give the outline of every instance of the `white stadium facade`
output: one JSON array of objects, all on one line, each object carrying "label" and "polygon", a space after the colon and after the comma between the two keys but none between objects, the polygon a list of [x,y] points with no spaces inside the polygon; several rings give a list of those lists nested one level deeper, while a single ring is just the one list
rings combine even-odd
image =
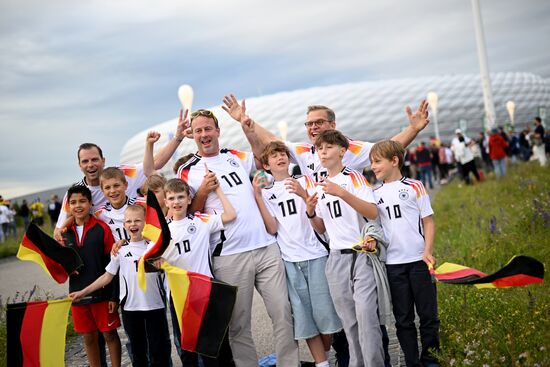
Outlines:
[{"label": "white stadium facade", "polygon": [[[428,92],[435,92],[438,96],[437,111],[439,130],[442,141],[448,141],[453,137],[455,128],[462,128],[469,136],[476,136],[483,129],[485,116],[480,76],[476,74],[467,74],[360,82],[303,89],[247,99],[247,111],[252,118],[274,133],[280,135],[280,126],[287,124],[287,140],[296,142],[307,141],[304,124],[308,105],[326,105],[336,112],[337,128],[350,138],[372,142],[391,137],[408,124],[404,106],[409,105],[415,110],[421,100],[426,98]],[[530,124],[535,116],[541,116],[545,121],[550,107],[550,83],[541,77],[530,73],[517,72],[493,73],[491,77],[496,115],[496,125],[508,125],[511,119],[505,105],[509,100],[515,103],[514,119],[516,130]],[[163,135],[157,146],[161,146],[172,137],[178,120],[172,119],[137,134],[127,141],[122,150],[120,163],[136,163],[142,160],[146,133],[150,130],[157,130]],[[239,124],[232,120],[218,105],[210,108],[220,121],[221,136],[220,143],[221,147],[250,150]],[[194,140],[184,139],[173,159],[196,151]],[[416,143],[435,135],[433,117],[429,126],[417,137]],[[171,178],[172,164],[168,163],[162,172]]]}]

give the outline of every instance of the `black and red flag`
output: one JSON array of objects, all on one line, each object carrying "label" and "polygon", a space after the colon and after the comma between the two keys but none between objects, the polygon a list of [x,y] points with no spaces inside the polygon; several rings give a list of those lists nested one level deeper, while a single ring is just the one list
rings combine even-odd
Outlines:
[{"label": "black and red flag", "polygon": [[24,235],[16,256],[21,260],[33,261],[42,267],[57,283],[61,284],[65,283],[69,276],[71,274],[83,265],[82,260],[74,249],[60,245],[57,241],[47,235],[33,223],[30,223]]},{"label": "black and red flag", "polygon": [[146,280],[145,276],[147,259],[148,260],[160,258],[168,247],[171,237],[170,231],[162,210],[158,202],[154,193],[149,189],[147,193],[145,226],[142,233],[145,238],[151,241],[151,243],[140,259],[138,265],[138,286],[144,291],[146,291]]},{"label": "black and red flag", "polygon": [[467,285],[473,285],[477,288],[504,288],[518,286],[522,286],[539,283],[543,283],[544,273],[544,265],[534,258],[527,256],[520,255],[512,258],[504,267],[492,274],[488,275],[476,269],[452,263],[445,263],[438,267],[433,274],[438,281],[445,283]]}]

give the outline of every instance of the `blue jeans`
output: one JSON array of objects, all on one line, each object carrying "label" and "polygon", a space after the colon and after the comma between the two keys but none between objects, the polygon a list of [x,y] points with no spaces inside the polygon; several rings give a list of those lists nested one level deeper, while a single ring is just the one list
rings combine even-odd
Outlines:
[{"label": "blue jeans", "polygon": [[499,177],[505,176],[506,174],[506,160],[504,157],[503,159],[497,160],[492,160],[496,176]]},{"label": "blue jeans", "polygon": [[425,187],[426,185],[426,179],[427,179],[429,186],[429,188],[433,189],[432,174],[432,167],[430,166],[424,166],[426,167],[421,167],[419,168],[420,172],[420,177],[422,182]]}]

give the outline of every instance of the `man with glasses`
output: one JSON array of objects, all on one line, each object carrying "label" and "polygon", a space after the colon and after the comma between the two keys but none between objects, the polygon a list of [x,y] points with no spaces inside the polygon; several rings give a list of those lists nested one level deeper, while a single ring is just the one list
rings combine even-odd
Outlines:
[{"label": "man with glasses", "polygon": [[221,203],[218,197],[201,185],[206,172],[215,174],[215,185],[219,184],[226,196],[237,212],[236,220],[224,225],[224,230],[211,236],[212,268],[215,278],[238,287],[237,296],[229,329],[229,340],[236,366],[255,367],[259,364],[251,330],[251,313],[254,288],[258,290],[263,299],[273,324],[275,350],[277,355],[277,365],[282,366],[295,367],[299,365],[298,346],[294,340],[292,314],[289,301],[284,267],[275,237],[267,233],[259,210],[255,201],[253,188],[249,176],[255,168],[254,156],[250,153],[229,149],[220,149],[219,143],[220,131],[217,118],[211,111],[201,109],[191,114],[191,131],[199,151],[178,169],[177,177],[188,182],[193,199],[189,212],[200,211],[214,213],[222,211]]},{"label": "man with glasses", "polygon": [[[327,169],[321,165],[319,157],[315,148],[315,138],[326,130],[336,129],[336,117],[333,110],[323,105],[313,105],[308,107],[305,125],[309,143],[294,143],[286,141],[285,143],[289,149],[293,163],[298,165],[302,174],[308,175],[318,182],[328,175]],[[246,115],[246,107],[244,99],[240,105],[234,95],[226,95],[223,100],[222,108],[235,120],[243,125],[243,130],[255,155],[259,158],[265,146],[271,141],[278,140],[276,136]],[[429,123],[428,114],[428,104],[424,99],[420,104],[418,109],[414,114],[410,106],[406,107],[409,124],[405,129],[390,139],[399,142],[406,148]],[[342,160],[343,165],[359,172],[370,166],[369,153],[374,143],[353,140],[349,139],[349,147]],[[345,334],[341,331],[333,336],[333,346],[335,350],[339,366],[347,366],[349,359],[348,346]],[[385,327],[381,325],[385,352],[385,365],[390,365],[388,350],[389,341]]]}]

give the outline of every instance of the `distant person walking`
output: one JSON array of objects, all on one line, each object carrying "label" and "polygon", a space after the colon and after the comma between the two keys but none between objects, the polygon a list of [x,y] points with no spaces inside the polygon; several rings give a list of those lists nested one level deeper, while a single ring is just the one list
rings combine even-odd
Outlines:
[{"label": "distant person walking", "polygon": [[506,175],[506,148],[508,147],[508,143],[506,141],[501,135],[496,128],[491,129],[491,134],[489,138],[489,155],[493,165],[497,179],[498,178]]},{"label": "distant person walking", "polygon": [[430,150],[426,148],[425,142],[421,142],[419,146],[416,149],[416,156],[417,166],[420,174],[420,178],[423,184],[426,186],[426,182],[428,182],[430,190],[434,188],[432,178],[432,154]]},{"label": "distant person walking", "polygon": [[30,210],[28,206],[27,201],[24,199],[23,199],[21,207],[19,209],[18,215],[22,217],[24,222],[24,229],[26,230],[30,222]]},{"label": "distant person walking", "polygon": [[53,228],[55,228],[55,226],[59,217],[62,206],[59,199],[57,195],[52,195],[50,201],[48,205],[48,214],[50,218],[51,226]]},{"label": "distant person walking", "polygon": [[468,145],[466,144],[466,140],[464,136],[460,135],[458,138],[458,144],[455,145],[455,150],[454,152],[456,160],[460,163],[462,171],[462,175],[464,180],[466,184],[470,184],[471,182],[469,175],[471,171],[472,172],[479,183],[481,180],[475,163],[474,156]]}]

